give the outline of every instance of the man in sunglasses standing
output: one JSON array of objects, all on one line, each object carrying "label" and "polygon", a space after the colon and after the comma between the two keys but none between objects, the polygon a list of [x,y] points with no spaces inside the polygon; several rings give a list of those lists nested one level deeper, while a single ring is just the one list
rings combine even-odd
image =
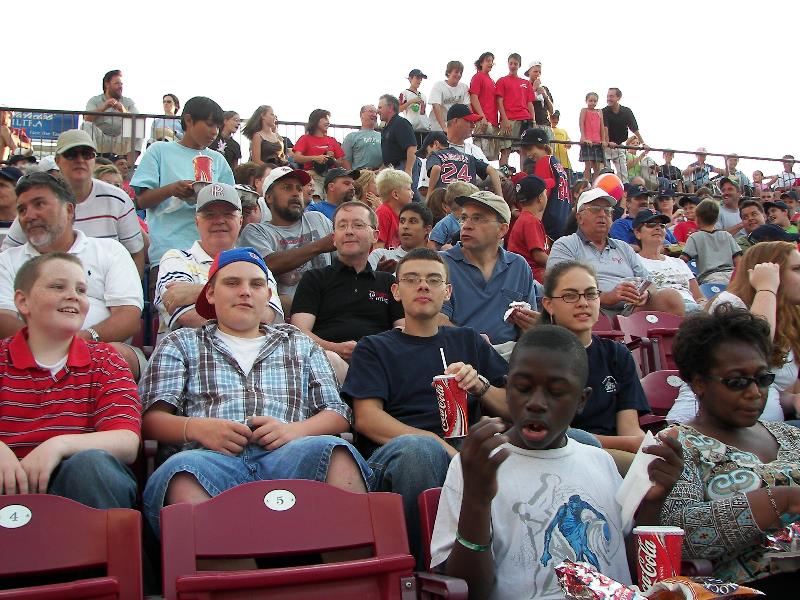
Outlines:
[{"label": "man in sunglasses standing", "polygon": [[[537,300],[532,271],[525,259],[517,254],[505,251],[500,243],[508,232],[511,215],[509,206],[502,197],[490,192],[480,191],[471,195],[456,197],[454,201],[462,207],[460,242],[442,254],[449,271],[453,292],[443,305],[440,317],[442,324],[471,327],[488,338],[504,356],[510,354],[514,342],[521,333],[538,323],[539,314],[535,311]],[[513,302],[526,302],[530,308],[510,304]],[[505,313],[510,309],[514,309],[506,318]]]},{"label": "man in sunglasses standing", "polygon": [[[132,200],[123,190],[111,184],[93,178],[96,154],[96,146],[90,135],[82,130],[75,129],[63,132],[58,138],[55,161],[61,171],[61,177],[69,187],[76,199],[74,229],[82,231],[87,237],[116,239],[131,253],[141,279],[145,262],[145,243]],[[24,245],[28,240],[18,221],[14,221],[4,241],[1,250]]]},{"label": "man in sunglasses standing", "polygon": [[[391,491],[402,495],[411,549],[418,561],[418,568],[424,569],[417,498],[424,489],[442,486],[451,457],[460,449],[461,439],[444,439],[435,390],[431,386],[432,378],[444,374],[454,375],[458,386],[468,393],[468,423],[475,424],[482,415],[508,416],[503,385],[508,366],[501,356],[472,329],[467,327],[440,327],[438,316],[452,291],[445,262],[436,251],[425,248],[413,249],[398,262],[396,283],[391,286],[392,299],[402,304],[405,314],[405,327],[361,338],[353,353],[350,368],[342,389],[342,397],[352,405],[358,434],[357,446],[374,471],[370,491]],[[446,370],[442,362],[442,353],[448,363]]]},{"label": "man in sunglasses standing", "polygon": [[553,243],[547,263],[547,268],[565,261],[574,260],[590,264],[596,269],[602,311],[609,315],[619,315],[627,304],[635,310],[647,310],[667,312],[684,316],[684,304],[680,293],[674,289],[656,289],[652,286],[640,292],[641,283],[652,279],[650,272],[645,268],[639,257],[629,244],[609,237],[613,208],[617,201],[600,188],[593,188],[581,194],[576,205],[577,233],[559,238]]}]

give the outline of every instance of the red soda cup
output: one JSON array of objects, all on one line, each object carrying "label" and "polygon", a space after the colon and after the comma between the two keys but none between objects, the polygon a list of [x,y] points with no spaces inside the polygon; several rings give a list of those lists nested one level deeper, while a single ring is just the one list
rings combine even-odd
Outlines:
[{"label": "red soda cup", "polygon": [[212,157],[200,154],[193,158],[194,174],[194,181],[212,182]]},{"label": "red soda cup", "polygon": [[467,435],[468,425],[467,392],[458,386],[455,375],[441,375],[433,378],[433,385],[435,390],[441,423],[445,438],[459,438]]},{"label": "red soda cup", "polygon": [[682,546],[684,530],[678,527],[666,526],[640,526],[633,529],[633,534],[637,536],[637,570],[640,590],[647,591],[655,582],[671,577],[680,576],[681,572]]}]

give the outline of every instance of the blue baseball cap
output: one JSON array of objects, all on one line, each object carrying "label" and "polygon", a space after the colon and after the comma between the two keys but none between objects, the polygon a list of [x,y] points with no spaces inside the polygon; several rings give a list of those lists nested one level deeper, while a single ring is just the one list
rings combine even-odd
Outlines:
[{"label": "blue baseball cap", "polygon": [[254,248],[250,247],[242,247],[220,252],[214,260],[210,268],[208,276],[208,282],[205,284],[198,297],[195,304],[195,310],[202,317],[208,319],[216,319],[215,306],[209,303],[206,297],[206,293],[214,276],[218,271],[226,266],[235,262],[248,262],[256,265],[262,269],[268,281],[270,277],[270,273],[268,268],[264,261]]}]

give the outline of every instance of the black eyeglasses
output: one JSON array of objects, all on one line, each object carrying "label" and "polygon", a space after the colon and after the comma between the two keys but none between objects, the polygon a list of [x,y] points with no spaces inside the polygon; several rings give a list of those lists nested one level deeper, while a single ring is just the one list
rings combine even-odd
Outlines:
[{"label": "black eyeglasses", "polygon": [[566,303],[576,303],[582,296],[588,301],[597,300],[600,296],[600,291],[596,289],[591,289],[582,293],[574,292],[567,292],[560,296],[554,296],[550,299],[562,299]]},{"label": "black eyeglasses", "polygon": [[768,388],[775,380],[775,374],[770,372],[764,372],[752,377],[741,376],[725,378],[713,375],[705,375],[705,378],[713,381],[717,381],[732,391],[742,391],[746,389],[754,383],[760,389]]},{"label": "black eyeglasses", "polygon": [[62,156],[67,160],[72,161],[76,160],[79,156],[85,160],[89,161],[96,157],[96,152],[90,148],[72,148],[62,153]]}]

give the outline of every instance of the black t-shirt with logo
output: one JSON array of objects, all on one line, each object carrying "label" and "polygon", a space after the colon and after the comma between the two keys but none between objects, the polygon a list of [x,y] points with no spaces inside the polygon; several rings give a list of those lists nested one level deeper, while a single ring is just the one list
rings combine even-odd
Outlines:
[{"label": "black t-shirt with logo", "polygon": [[616,435],[616,416],[618,412],[628,409],[635,409],[640,414],[650,413],[650,408],[640,382],[631,353],[624,344],[593,335],[591,345],[586,348],[589,366],[589,373],[586,386],[593,389],[583,411],[574,417],[571,426],[600,435]]},{"label": "black t-shirt with logo", "polygon": [[441,169],[436,187],[443,188],[456,181],[462,181],[477,185],[478,181],[477,176],[484,180],[487,176],[488,164],[453,147],[436,150],[427,157],[426,168],[429,176],[434,165],[439,165]]},{"label": "black t-shirt with logo", "polygon": [[395,281],[393,274],[372,270],[369,264],[359,274],[351,267],[336,260],[332,265],[307,271],[303,275],[296,290],[292,305],[292,313],[312,313],[316,318],[312,332],[324,340],[337,343],[353,340],[357,341],[364,336],[376,334],[391,329],[395,321],[404,317],[403,305],[396,301],[391,292],[391,286]]},{"label": "black t-shirt with logo", "polygon": [[232,170],[237,165],[242,156],[241,152],[241,148],[238,142],[232,137],[222,138],[219,134],[216,139],[207,148],[220,152],[223,155],[231,168]]}]

